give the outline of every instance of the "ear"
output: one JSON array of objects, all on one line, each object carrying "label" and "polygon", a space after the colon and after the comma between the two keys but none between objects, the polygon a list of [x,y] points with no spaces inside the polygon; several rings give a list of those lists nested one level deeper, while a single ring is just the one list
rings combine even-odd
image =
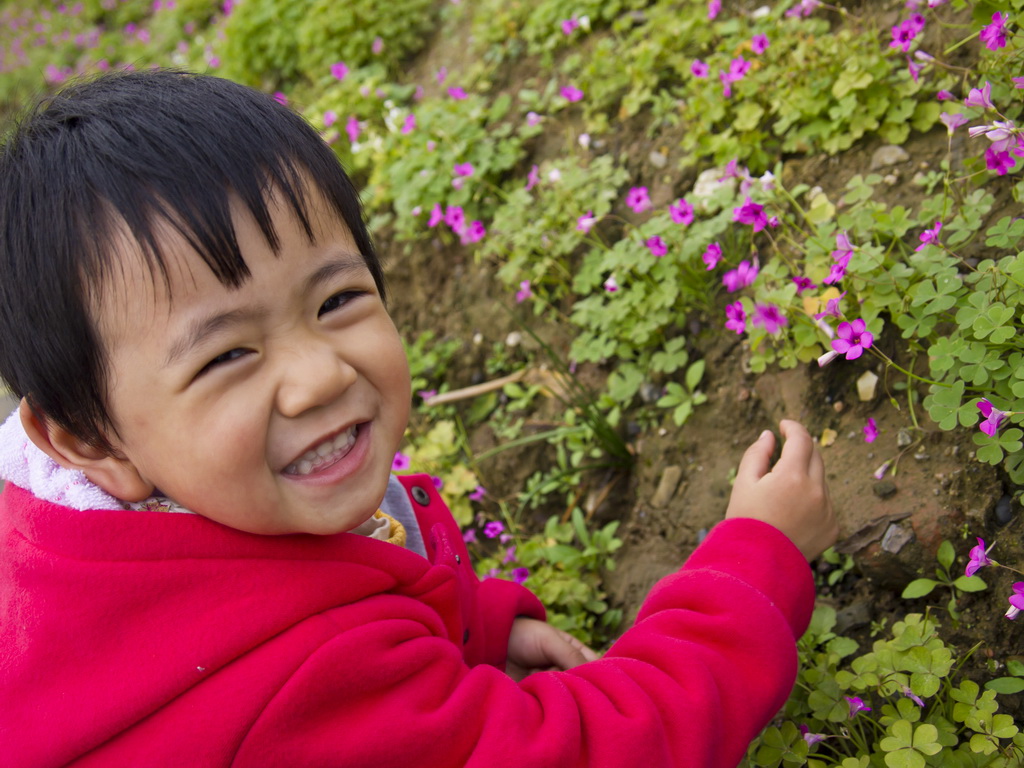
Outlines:
[{"label": "ear", "polygon": [[25,432],[34,445],[62,467],[83,472],[90,481],[115,498],[128,502],[143,501],[154,493],[154,486],[143,478],[129,459],[103,450],[84,441],[50,420],[36,414],[28,403],[26,398],[22,398],[19,407],[19,415]]}]

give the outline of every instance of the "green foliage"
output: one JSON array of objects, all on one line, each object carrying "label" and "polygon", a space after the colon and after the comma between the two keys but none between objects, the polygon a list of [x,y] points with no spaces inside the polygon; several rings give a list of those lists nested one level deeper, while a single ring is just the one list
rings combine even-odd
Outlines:
[{"label": "green foliage", "polygon": [[904,589],[901,596],[905,599],[921,598],[931,594],[936,587],[943,586],[949,589],[952,593],[946,608],[955,624],[959,618],[957,605],[963,592],[977,592],[986,589],[987,585],[981,577],[974,575],[970,576],[964,575],[955,576],[952,570],[955,558],[955,553],[952,543],[945,539],[938,549],[936,555],[938,563],[935,571],[936,579],[924,578],[915,579]]},{"label": "green foliage", "polygon": [[[923,768],[927,766],[948,766],[1010,768],[1024,759],[1024,737],[1010,715],[998,714],[998,688],[1014,689],[1015,682],[1003,682],[983,692],[971,679],[958,679],[958,672],[971,653],[961,658],[939,638],[937,622],[920,614],[911,614],[893,624],[891,638],[877,640],[869,652],[857,654],[857,643],[833,633],[836,617],[834,608],[819,605],[806,635],[800,641],[801,669],[796,686],[782,714],[781,723],[769,726],[749,748],[744,768],[808,765],[814,768],[885,766],[889,768]],[[852,712],[850,697],[859,700],[870,709]],[[1018,676],[1000,679],[1024,683]]]}]

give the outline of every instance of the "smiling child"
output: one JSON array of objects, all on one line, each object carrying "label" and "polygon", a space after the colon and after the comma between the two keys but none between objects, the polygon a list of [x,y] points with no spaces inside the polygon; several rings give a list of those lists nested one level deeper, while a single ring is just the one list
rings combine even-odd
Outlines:
[{"label": "smiling child", "polygon": [[218,78],[169,70],[105,75],[45,99],[16,125],[0,156],[0,372],[22,403],[0,430],[0,472],[7,483],[0,501],[0,737],[6,766],[44,766],[732,766],[786,698],[795,676],[795,640],[808,625],[814,584],[807,562],[832,543],[836,530],[820,455],[799,423],[783,421],[783,455],[772,468],[773,436],[767,432],[744,454],[726,517],[677,573],[657,584],[633,626],[602,658],[544,622],[544,609],[526,588],[500,579],[477,580],[456,524],[426,476],[392,477],[389,471],[410,411],[410,381],[401,341],[386,308],[383,276],[352,184],[314,129],[268,96]]}]

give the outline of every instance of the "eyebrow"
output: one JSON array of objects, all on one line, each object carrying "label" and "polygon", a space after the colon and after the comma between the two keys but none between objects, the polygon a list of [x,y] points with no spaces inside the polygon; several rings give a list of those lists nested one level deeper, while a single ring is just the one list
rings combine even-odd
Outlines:
[{"label": "eyebrow", "polygon": [[[188,329],[170,347],[165,358],[164,367],[170,367],[208,339],[230,327],[266,317],[268,313],[267,309],[258,307],[231,310],[196,319],[189,323]],[[308,293],[338,276],[355,272],[369,272],[363,256],[355,254],[343,254],[322,265],[311,273],[303,283],[303,292]]]}]

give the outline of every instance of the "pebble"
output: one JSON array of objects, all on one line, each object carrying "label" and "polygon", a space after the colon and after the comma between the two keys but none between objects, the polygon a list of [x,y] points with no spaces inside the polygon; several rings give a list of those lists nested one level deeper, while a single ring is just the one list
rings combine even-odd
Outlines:
[{"label": "pebble", "polygon": [[652,151],[649,155],[648,159],[652,166],[659,169],[664,168],[667,164],[668,160],[665,155],[658,151]]},{"label": "pebble", "polygon": [[870,170],[876,170],[905,162],[910,159],[909,154],[902,147],[894,145],[885,145],[876,150],[871,157]]},{"label": "pebble", "polygon": [[682,476],[682,468],[677,465],[671,465],[666,467],[660,479],[657,487],[651,499],[650,505],[655,508],[663,508],[667,507],[675,493]]},{"label": "pebble", "polygon": [[874,494],[880,498],[885,499],[890,497],[898,491],[896,484],[892,481],[887,479],[886,480],[882,480],[874,484],[872,490]]},{"label": "pebble", "polygon": [[901,428],[898,432],[897,437],[897,444],[899,448],[904,448],[909,446],[914,441],[909,431],[905,428]]},{"label": "pebble", "polygon": [[1010,495],[1004,495],[996,502],[995,509],[995,514],[996,520],[999,525],[1005,525],[1013,519],[1012,504],[1012,499]]},{"label": "pebble", "polygon": [[913,532],[893,522],[887,529],[883,537],[880,545],[881,549],[892,554],[896,554],[908,543],[914,538]]},{"label": "pebble", "polygon": [[875,396],[878,380],[878,376],[870,371],[865,371],[857,380],[856,384],[859,400],[863,402],[870,402]]}]

